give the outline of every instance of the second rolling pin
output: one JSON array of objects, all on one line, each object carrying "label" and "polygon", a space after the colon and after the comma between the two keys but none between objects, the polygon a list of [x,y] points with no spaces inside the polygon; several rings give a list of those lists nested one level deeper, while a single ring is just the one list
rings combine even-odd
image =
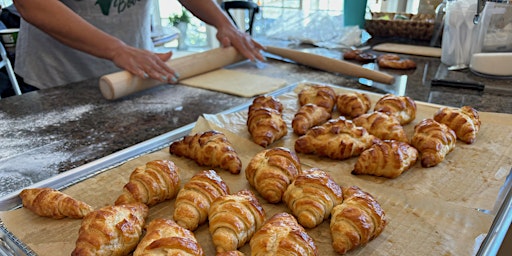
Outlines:
[{"label": "second rolling pin", "polygon": [[[232,47],[226,48],[217,48],[203,52],[189,55],[179,58],[169,60],[167,64],[177,71],[180,75],[180,80],[221,68],[225,66],[239,62],[245,59],[237,50]],[[133,93],[148,89],[163,84],[161,81],[150,79],[143,79],[135,76],[126,71],[121,71],[105,75],[100,78],[99,85],[101,93],[107,99],[111,100],[123,97]]]},{"label": "second rolling pin", "polygon": [[362,78],[366,78],[378,82],[388,84],[392,84],[395,80],[393,76],[379,71],[367,69],[363,67],[343,60],[339,60],[315,54],[303,52],[300,51],[277,47],[267,46],[266,51],[273,54],[286,58],[301,64],[321,70],[336,73]]}]

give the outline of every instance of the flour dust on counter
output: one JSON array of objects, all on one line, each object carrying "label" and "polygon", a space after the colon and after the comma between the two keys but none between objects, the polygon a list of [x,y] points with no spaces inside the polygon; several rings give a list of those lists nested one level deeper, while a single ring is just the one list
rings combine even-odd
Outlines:
[{"label": "flour dust on counter", "polygon": [[1,186],[0,196],[3,196],[20,188],[25,187],[58,174],[58,162],[63,162],[68,161],[74,153],[66,148],[66,141],[56,141],[52,130],[59,129],[60,125],[78,120],[85,114],[91,110],[94,106],[88,104],[67,109],[64,113],[54,111],[43,114],[34,113],[14,118],[0,111],[0,141],[3,141],[0,145],[0,188]]}]

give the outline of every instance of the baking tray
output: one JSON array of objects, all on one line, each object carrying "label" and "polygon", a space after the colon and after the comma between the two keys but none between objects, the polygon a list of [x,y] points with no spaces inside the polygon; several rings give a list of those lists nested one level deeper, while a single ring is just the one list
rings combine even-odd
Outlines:
[{"label": "baking tray", "polygon": [[[52,178],[34,184],[29,187],[52,187],[60,190],[78,183],[98,174],[109,170],[130,160],[146,154],[160,150],[169,145],[171,142],[181,138],[190,132],[195,125],[195,122],[185,126],[125,149],[87,164],[60,174]],[[512,179],[510,172],[504,184],[501,188],[496,201],[496,209],[485,212],[496,216],[476,255],[496,255],[501,245],[512,220],[512,191],[511,193]],[[0,219],[0,255],[37,255],[33,251],[9,231]],[[4,211],[16,209],[22,206],[18,195],[21,189],[0,198],[0,210]],[[252,103],[249,101],[246,103],[219,113],[224,114],[237,112],[246,109]],[[293,84],[268,94],[276,96],[292,91],[298,84]]]}]

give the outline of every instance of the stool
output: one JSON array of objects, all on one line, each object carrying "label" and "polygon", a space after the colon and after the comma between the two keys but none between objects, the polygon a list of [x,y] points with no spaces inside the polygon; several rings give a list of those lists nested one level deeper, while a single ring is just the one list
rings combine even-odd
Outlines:
[{"label": "stool", "polygon": [[237,24],[235,20],[229,11],[231,9],[245,9],[249,11],[249,28],[244,32],[248,32],[251,36],[252,34],[252,29],[255,16],[255,14],[259,12],[259,6],[255,3],[251,1],[226,1],[221,3],[221,8],[226,11],[226,12],[231,19],[235,24],[236,25]]},{"label": "stool", "polygon": [[15,74],[10,61],[7,55],[7,53],[2,43],[0,43],[0,55],[1,59],[0,64],[0,68],[5,67],[10,81],[16,95],[20,95],[22,94],[17,81],[16,78]]}]

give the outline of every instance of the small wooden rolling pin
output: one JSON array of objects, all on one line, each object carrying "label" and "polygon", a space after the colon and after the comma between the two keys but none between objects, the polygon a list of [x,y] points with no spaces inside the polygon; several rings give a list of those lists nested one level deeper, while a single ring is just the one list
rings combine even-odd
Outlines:
[{"label": "small wooden rolling pin", "polygon": [[[378,71],[367,69],[352,63],[309,53],[277,47],[267,46],[267,52],[289,59],[301,64],[322,70],[356,77],[365,78],[378,82],[389,84],[394,83],[394,77],[388,74]],[[184,79],[218,69],[231,64],[244,60],[245,58],[232,47],[226,48],[218,48],[199,53],[189,55],[179,58],[169,60],[167,64],[176,70],[180,75],[180,79]],[[115,73],[105,75],[100,78],[99,85],[101,91],[104,97],[111,100],[123,97],[133,93],[154,87],[163,83],[152,79],[142,79],[133,75],[126,71],[120,71]]]},{"label": "small wooden rolling pin", "polygon": [[320,70],[352,76],[360,78],[366,78],[378,82],[392,85],[395,79],[393,76],[383,72],[369,69],[363,67],[343,60],[339,60],[315,54],[309,53],[283,48],[268,46],[266,47],[266,51],[273,54],[286,58],[301,64],[315,68]]},{"label": "small wooden rolling pin", "polygon": [[[180,79],[184,79],[221,68],[225,66],[239,62],[245,59],[237,50],[231,47],[225,48],[217,48],[203,52],[197,53],[174,59],[171,59],[166,63],[180,74]],[[163,84],[160,81],[152,79],[143,79],[135,76],[126,71],[121,71],[109,74],[101,76],[99,83],[100,91],[105,98],[111,100],[120,98],[136,92],[148,89]]]}]

